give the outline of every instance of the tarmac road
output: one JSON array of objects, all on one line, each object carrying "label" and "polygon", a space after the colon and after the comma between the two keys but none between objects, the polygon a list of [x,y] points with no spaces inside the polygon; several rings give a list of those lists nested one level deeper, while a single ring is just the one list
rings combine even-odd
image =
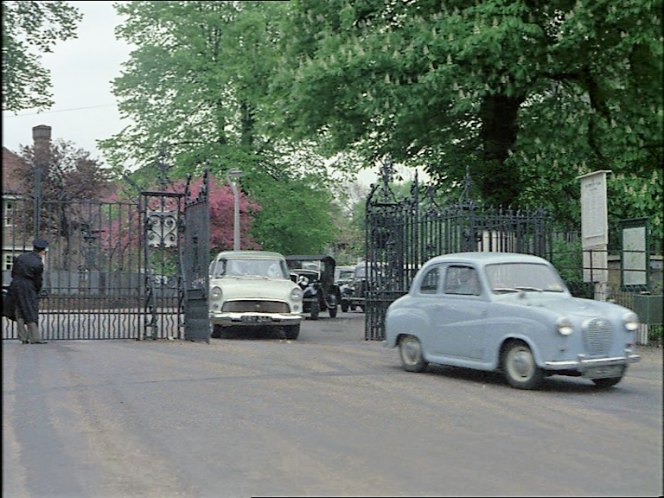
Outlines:
[{"label": "tarmac road", "polygon": [[364,314],[357,312],[303,323],[299,340],[290,342],[273,333],[212,340],[210,344],[175,341],[52,341],[45,345],[22,345],[15,341],[3,342],[3,498],[36,498],[322,496],[662,496],[663,407],[662,349],[641,348],[642,361],[632,366],[623,382],[606,391],[596,390],[590,380],[562,377],[550,377],[540,391],[522,391],[509,388],[499,375],[437,366],[420,375],[402,371],[396,351],[363,339]]}]

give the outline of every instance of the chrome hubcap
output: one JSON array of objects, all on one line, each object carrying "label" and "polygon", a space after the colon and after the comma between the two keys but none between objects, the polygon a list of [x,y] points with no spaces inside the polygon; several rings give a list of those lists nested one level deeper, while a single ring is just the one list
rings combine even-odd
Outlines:
[{"label": "chrome hubcap", "polygon": [[420,352],[420,347],[418,342],[412,339],[408,339],[404,341],[402,349],[404,359],[407,363],[411,364],[417,362]]},{"label": "chrome hubcap", "polygon": [[519,349],[512,352],[510,356],[511,356],[510,366],[513,373],[522,378],[527,378],[531,376],[533,371],[533,361],[531,353],[524,349]]}]

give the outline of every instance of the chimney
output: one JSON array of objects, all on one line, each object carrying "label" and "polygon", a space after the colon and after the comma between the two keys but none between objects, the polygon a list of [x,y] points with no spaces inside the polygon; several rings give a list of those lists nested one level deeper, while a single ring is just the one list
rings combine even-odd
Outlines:
[{"label": "chimney", "polygon": [[40,165],[48,162],[46,156],[40,157],[43,153],[47,153],[50,144],[51,136],[51,127],[46,125],[39,125],[32,128],[32,131],[36,164]]}]

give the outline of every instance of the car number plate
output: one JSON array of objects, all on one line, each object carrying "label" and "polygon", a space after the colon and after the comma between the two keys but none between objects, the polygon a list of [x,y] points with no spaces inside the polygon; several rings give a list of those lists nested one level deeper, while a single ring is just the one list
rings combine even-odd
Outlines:
[{"label": "car number plate", "polygon": [[624,368],[623,365],[611,365],[607,366],[600,366],[590,367],[585,370],[583,374],[585,378],[593,379],[606,378],[611,378],[620,377]]},{"label": "car number plate", "polygon": [[272,322],[271,317],[267,316],[257,315],[251,315],[247,316],[242,316],[241,319],[242,322],[257,323],[261,323]]}]

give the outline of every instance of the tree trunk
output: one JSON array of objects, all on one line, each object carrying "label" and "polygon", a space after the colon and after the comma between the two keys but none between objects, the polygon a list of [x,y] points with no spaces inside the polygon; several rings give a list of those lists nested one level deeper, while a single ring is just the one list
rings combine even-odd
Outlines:
[{"label": "tree trunk", "polygon": [[483,145],[483,154],[484,164],[481,171],[476,173],[474,180],[479,183],[483,199],[497,206],[506,206],[511,204],[520,191],[520,181],[518,171],[507,167],[505,162],[516,141],[518,131],[517,118],[519,108],[524,99],[520,97],[510,97],[503,95],[489,95],[482,101],[480,109],[481,125],[481,137]]}]

